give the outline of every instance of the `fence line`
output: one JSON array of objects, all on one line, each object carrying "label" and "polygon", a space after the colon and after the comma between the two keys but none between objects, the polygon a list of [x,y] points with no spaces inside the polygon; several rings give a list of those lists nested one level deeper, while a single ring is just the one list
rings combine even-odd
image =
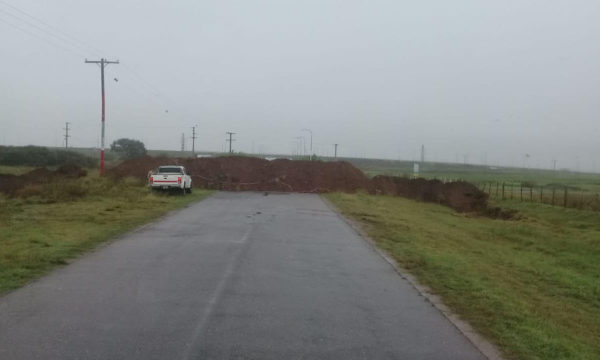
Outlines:
[{"label": "fence line", "polygon": [[516,184],[497,181],[488,181],[475,184],[480,190],[488,194],[489,198],[505,200],[507,199],[541,203],[556,206],[600,211],[600,194],[582,190],[574,189],[567,186],[547,185],[545,186],[522,183]]}]

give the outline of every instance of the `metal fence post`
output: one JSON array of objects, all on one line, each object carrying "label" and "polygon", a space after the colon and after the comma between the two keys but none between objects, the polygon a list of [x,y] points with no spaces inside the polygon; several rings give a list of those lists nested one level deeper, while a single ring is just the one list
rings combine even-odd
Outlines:
[{"label": "metal fence post", "polygon": [[533,201],[533,190],[532,192],[533,186],[530,186],[530,201]]},{"label": "metal fence post", "polygon": [[520,199],[522,202],[523,198],[523,185],[521,182],[520,187]]}]

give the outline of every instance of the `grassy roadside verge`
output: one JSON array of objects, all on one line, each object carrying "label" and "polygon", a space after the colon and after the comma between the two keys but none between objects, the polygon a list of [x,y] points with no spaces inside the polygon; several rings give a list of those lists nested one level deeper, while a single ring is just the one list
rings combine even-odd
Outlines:
[{"label": "grassy roadside verge", "polygon": [[483,335],[498,345],[509,359],[600,359],[600,213],[553,207],[539,204],[504,201],[500,206],[517,209],[523,216],[521,220],[507,221],[468,217],[441,206],[416,202],[402,198],[361,194],[330,194],[326,197],[349,217],[359,222],[380,247],[388,252],[405,268],[442,297],[445,303]]},{"label": "grassy roadside verge", "polygon": [[110,179],[89,176],[82,179],[64,181],[54,184],[49,184],[41,189],[31,189],[32,196],[24,198],[8,198],[0,196],[0,295],[23,285],[29,281],[46,273],[55,267],[66,264],[68,260],[118,235],[149,222],[170,211],[200,200],[212,192],[195,189],[193,193],[185,196],[170,196],[153,194],[138,182],[130,180],[114,181]]}]

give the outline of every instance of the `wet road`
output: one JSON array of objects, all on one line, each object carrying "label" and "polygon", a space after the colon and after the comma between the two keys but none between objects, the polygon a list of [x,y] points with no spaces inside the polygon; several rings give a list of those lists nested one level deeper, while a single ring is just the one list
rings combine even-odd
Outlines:
[{"label": "wet road", "polygon": [[427,302],[316,195],[241,193],[220,193],[126,236],[19,290],[0,298],[0,359],[462,359],[483,359],[482,355],[433,307]]}]

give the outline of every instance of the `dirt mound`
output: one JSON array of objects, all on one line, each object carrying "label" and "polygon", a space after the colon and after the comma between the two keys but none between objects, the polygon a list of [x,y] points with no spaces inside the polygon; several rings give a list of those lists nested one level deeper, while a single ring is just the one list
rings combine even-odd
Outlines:
[{"label": "dirt mound", "polygon": [[61,165],[54,173],[55,176],[62,176],[72,178],[78,178],[82,177],[87,176],[87,171],[78,166],[72,165]]},{"label": "dirt mound", "polygon": [[430,202],[442,204],[452,208],[460,212],[483,212],[487,207],[487,194],[481,191],[475,186],[466,182],[457,182],[445,183],[438,180],[415,179],[387,176],[375,176],[371,181],[371,193],[386,194],[405,197],[425,202]]},{"label": "dirt mound", "polygon": [[283,159],[269,161],[264,159],[249,157],[225,157],[190,159],[166,158],[155,158],[146,156],[124,162],[116,167],[109,170],[109,174],[120,177],[131,176],[143,179],[147,178],[149,172],[161,165],[169,164],[185,166],[188,171],[192,176],[194,186],[205,188],[223,190],[283,191],[296,192],[329,192],[336,191],[353,192],[360,189],[369,189],[369,179],[359,170],[347,162],[328,162],[294,161]]},{"label": "dirt mound", "polygon": [[161,165],[179,165],[178,159],[174,159],[165,157],[159,157],[143,156],[141,157],[126,161],[117,166],[112,168],[107,171],[108,174],[117,177],[126,177],[130,176],[142,179],[146,179],[150,171],[154,170]]},{"label": "dirt mound", "polygon": [[19,176],[8,174],[0,174],[0,191],[10,196],[14,196],[18,191],[28,185],[37,184],[43,184],[59,178],[79,178],[87,175],[87,172],[83,169],[77,166],[71,165],[63,165],[55,171],[49,170],[45,168],[38,168]]},{"label": "dirt mound", "polygon": [[387,194],[446,205],[460,212],[483,212],[487,207],[487,195],[469,183],[463,182],[444,183],[436,180],[414,179],[386,176],[379,176],[369,179],[361,170],[346,162],[293,161],[286,159],[278,159],[271,161],[259,158],[234,156],[228,157],[190,159],[155,157],[146,156],[124,162],[109,170],[109,174],[119,177],[130,176],[145,179],[149,176],[149,172],[161,165],[184,165],[192,176],[194,186],[211,189],[237,191],[272,191],[321,193],[338,191],[343,192],[354,192],[362,190],[377,194]]}]

